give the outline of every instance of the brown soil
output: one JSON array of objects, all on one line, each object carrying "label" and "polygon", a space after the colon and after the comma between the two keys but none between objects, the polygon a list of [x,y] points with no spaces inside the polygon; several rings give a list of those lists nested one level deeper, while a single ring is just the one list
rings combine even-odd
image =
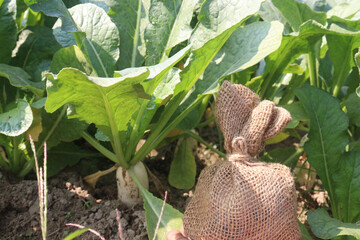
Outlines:
[{"label": "brown soil", "polygon": [[[123,235],[125,239],[136,239],[138,240],[147,239],[145,223],[144,211],[140,205],[132,209],[125,209],[117,200],[106,200],[96,199],[86,191],[80,177],[74,173],[68,172],[59,175],[55,178],[49,180],[48,185],[48,239],[61,239],[78,229],[72,226],[66,226],[67,223],[73,223],[92,228],[107,239],[119,239],[118,230],[118,223],[116,219],[116,209],[118,209],[121,216],[120,221],[123,231]],[[10,184],[4,177],[0,179],[0,239],[41,239],[39,208],[39,204],[37,194],[37,183],[33,180],[24,180],[18,183]],[[82,235],[75,239],[100,239],[89,232]]]}]

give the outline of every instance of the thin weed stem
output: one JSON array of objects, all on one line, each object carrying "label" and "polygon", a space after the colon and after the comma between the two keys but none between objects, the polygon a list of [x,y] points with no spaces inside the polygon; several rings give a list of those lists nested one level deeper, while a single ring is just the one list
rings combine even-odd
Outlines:
[{"label": "thin weed stem", "polygon": [[47,149],[46,142],[44,142],[44,152],[43,167],[39,167],[35,145],[31,136],[32,135],[29,135],[31,147],[32,151],[33,151],[36,169],[37,181],[38,191],[40,219],[40,222],[42,234],[42,240],[46,240],[47,234]]}]

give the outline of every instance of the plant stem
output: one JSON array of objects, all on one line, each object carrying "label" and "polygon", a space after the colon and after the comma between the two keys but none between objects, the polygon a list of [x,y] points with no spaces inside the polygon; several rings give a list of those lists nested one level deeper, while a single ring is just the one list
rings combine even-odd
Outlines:
[{"label": "plant stem", "polygon": [[193,138],[199,142],[203,144],[214,152],[218,154],[220,156],[225,158],[226,156],[226,154],[216,149],[208,143],[198,135],[190,131],[186,131],[186,135],[187,135]]},{"label": "plant stem", "polygon": [[195,127],[197,128],[201,128],[206,126],[212,122],[215,121],[215,116],[212,117],[205,121],[200,123]]},{"label": "plant stem", "polygon": [[9,171],[10,169],[10,167],[7,159],[6,158],[5,151],[1,145],[0,148],[0,167],[1,165],[4,169],[5,168],[6,171]]},{"label": "plant stem", "polygon": [[132,131],[130,135],[129,143],[125,154],[125,161],[128,162],[129,162],[131,157],[134,153],[136,148],[137,143],[133,142],[135,141],[138,134],[138,131],[141,123],[141,119],[146,108],[147,103],[148,102],[143,100],[140,108],[137,115]]},{"label": "plant stem", "polygon": [[114,114],[107,97],[102,88],[99,87],[99,91],[101,94],[103,99],[107,117],[109,122],[110,128],[112,134],[113,144],[114,151],[118,160],[116,161],[119,163],[125,168],[128,168],[128,165],[125,159],[122,148],[119,134],[115,119],[114,118]]},{"label": "plant stem", "polygon": [[67,105],[64,105],[61,111],[61,112],[54,123],[44,139],[41,143],[41,144],[36,152],[37,156],[42,149],[44,144],[50,137],[59,124],[65,114],[67,109]]},{"label": "plant stem", "polygon": [[84,131],[81,134],[82,137],[91,145],[106,157],[116,163],[119,163],[122,167],[127,168],[128,168],[128,164],[125,162],[119,162],[119,160],[116,155],[103,146],[94,138],[88,133]]},{"label": "plant stem", "polygon": [[138,0],[137,20],[136,23],[135,35],[133,41],[132,57],[131,62],[131,67],[135,67],[136,61],[136,55],[138,44],[139,35],[140,29],[140,20],[142,5],[142,0]]},{"label": "plant stem", "polygon": [[310,84],[313,86],[319,87],[318,80],[317,72],[316,67],[316,60],[314,55],[312,51],[310,51],[307,56],[307,60],[310,76]]},{"label": "plant stem", "polygon": [[[348,73],[348,72],[344,71],[346,70],[346,63],[344,63],[341,67],[339,74],[336,75],[336,78],[333,79],[333,96],[336,97],[337,97]],[[353,41],[351,41],[351,42],[348,46],[348,48],[346,52],[346,57],[345,55],[344,61],[348,61],[346,60],[348,59],[350,54],[352,55],[352,51]]]},{"label": "plant stem", "polygon": [[19,171],[21,171],[20,157],[19,150],[19,145],[18,147],[20,140],[19,142],[19,137],[21,136],[16,136],[12,138],[13,142],[13,165],[12,167],[14,172],[17,173]]},{"label": "plant stem", "polygon": [[163,128],[167,122],[170,118],[172,114],[176,109],[179,103],[174,103],[172,107],[172,111],[168,111],[168,115],[163,114],[167,117],[165,118],[161,118],[162,124],[159,124],[151,134],[145,143],[141,148],[135,155],[130,162],[130,166],[135,164],[139,161],[143,160],[148,153],[154,148],[168,135],[170,131],[176,127],[201,101],[204,96],[198,98],[195,102],[186,109],[179,114],[176,118],[163,129]]}]

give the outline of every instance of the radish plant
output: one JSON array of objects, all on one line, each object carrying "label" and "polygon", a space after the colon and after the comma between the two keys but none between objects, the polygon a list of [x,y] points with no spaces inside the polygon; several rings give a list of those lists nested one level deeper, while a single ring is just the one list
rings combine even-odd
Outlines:
[{"label": "radish plant", "polygon": [[[53,26],[53,34],[62,47],[55,55],[51,64],[50,73],[46,74],[47,80],[47,97],[45,108],[50,113],[62,108],[66,108],[68,118],[77,119],[96,126],[97,132],[95,136],[84,130],[81,135],[96,149],[115,163],[114,169],[119,166],[117,175],[119,186],[135,186],[129,182],[129,175],[140,190],[146,211],[148,232],[151,238],[154,233],[154,216],[158,216],[163,202],[153,197],[146,189],[147,177],[142,162],[148,153],[153,149],[196,108],[206,95],[214,92],[220,79],[228,75],[242,70],[257,63],[280,45],[283,26],[277,21],[246,24],[246,20],[259,10],[261,1],[239,1],[234,4],[209,0],[200,4],[195,1],[176,1],[172,3],[157,1],[135,1],[131,2],[110,0],[106,2],[110,8],[88,4],[79,4],[69,9],[60,1],[48,0],[46,1],[25,1],[34,12],[43,11],[46,15],[60,18]],[[158,239],[164,239],[165,232],[173,228],[180,228],[182,215],[176,210],[166,205],[158,235]],[[192,24],[194,10],[200,6],[195,26]],[[136,151],[137,144],[144,136],[147,140],[140,149]],[[112,147],[111,151],[104,146],[103,141],[109,141]],[[136,191],[126,191],[134,196],[139,195]],[[176,67],[180,61],[184,63],[184,68]],[[93,175],[92,181],[96,180],[101,173]],[[119,197],[126,193],[119,189]]]}]

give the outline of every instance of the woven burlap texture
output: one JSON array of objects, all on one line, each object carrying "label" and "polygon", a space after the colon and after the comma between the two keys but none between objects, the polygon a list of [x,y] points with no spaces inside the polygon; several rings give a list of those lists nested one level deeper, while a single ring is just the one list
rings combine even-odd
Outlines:
[{"label": "woven burlap texture", "polygon": [[277,135],[292,120],[290,115],[284,108],[276,107],[273,102],[265,100],[261,102],[257,95],[246,87],[225,81],[222,85],[217,97],[215,111],[217,121],[224,135],[224,146],[228,154],[226,161],[220,161],[204,169],[200,175],[193,197],[187,207],[183,219],[184,227],[186,235],[193,240],[225,240],[229,239],[236,240],[298,240],[302,237],[297,223],[296,208],[296,195],[293,177],[288,167],[275,163],[268,163],[257,161],[256,156],[264,149],[264,141]]}]

